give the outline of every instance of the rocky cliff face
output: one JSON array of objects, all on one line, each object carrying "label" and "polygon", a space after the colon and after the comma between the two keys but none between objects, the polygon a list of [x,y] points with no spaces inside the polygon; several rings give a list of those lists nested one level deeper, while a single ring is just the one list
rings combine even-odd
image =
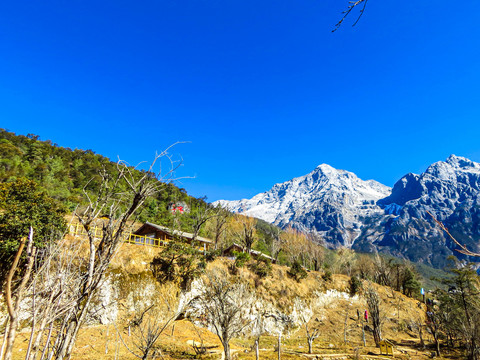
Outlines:
[{"label": "rocky cliff face", "polygon": [[452,155],[447,160],[434,163],[422,174],[407,174],[396,183],[392,189],[372,180],[368,181],[361,180],[352,173],[335,169],[327,165],[321,165],[308,175],[275,185],[272,189],[249,200],[225,201],[221,202],[233,211],[260,218],[283,227],[291,226],[304,231],[321,234],[328,247],[348,246],[360,251],[369,252],[378,251],[439,267],[445,265],[447,256],[454,253],[455,245],[438,228],[431,217],[427,214],[428,210],[439,220],[443,222],[460,242],[466,244],[471,250],[480,251],[480,164],[465,158]]},{"label": "rocky cliff face", "polygon": [[[479,244],[480,236],[480,164],[476,163],[465,158],[452,155],[445,162],[441,161],[433,164],[421,175],[407,174],[394,185],[391,195],[377,202],[386,211],[384,216],[369,219],[370,223],[367,230],[359,237],[354,245],[355,249],[363,251],[371,251],[375,249],[412,260],[429,264],[439,267],[445,265],[447,256],[454,253],[455,245],[444,233],[440,231],[427,211],[431,213],[439,220],[444,223],[457,240],[465,244],[474,251],[480,250]],[[460,256],[456,251],[455,255]]]}]

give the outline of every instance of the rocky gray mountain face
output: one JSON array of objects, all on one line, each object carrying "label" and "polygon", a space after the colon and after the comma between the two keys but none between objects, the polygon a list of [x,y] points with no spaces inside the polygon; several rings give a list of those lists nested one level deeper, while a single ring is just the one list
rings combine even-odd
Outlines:
[{"label": "rocky gray mountain face", "polygon": [[396,183],[392,189],[373,180],[363,181],[349,171],[337,170],[325,164],[321,165],[309,174],[274,186],[271,190],[257,195],[251,199],[219,202],[235,212],[259,218],[284,228],[290,226],[306,232],[313,232],[321,235],[327,246],[334,248],[345,246],[364,252],[382,252],[439,267],[445,266],[448,256],[454,253],[455,245],[438,227],[427,211],[443,222],[455,237],[474,251],[480,251],[480,164],[452,154],[446,161],[435,162],[422,175],[407,174]]},{"label": "rocky gray mountain face", "polygon": [[458,247],[440,230],[427,211],[432,214],[445,225],[456,239],[473,251],[479,251],[480,229],[480,164],[465,158],[451,155],[445,162],[441,161],[433,164],[422,174],[407,174],[395,184],[390,195],[377,203],[386,211],[383,216],[369,218],[362,233],[357,239],[353,247],[358,250],[368,252],[376,250],[407,258],[413,261],[426,263],[438,267],[445,266],[447,257],[455,253],[456,257],[461,257],[459,253],[453,250]]}]

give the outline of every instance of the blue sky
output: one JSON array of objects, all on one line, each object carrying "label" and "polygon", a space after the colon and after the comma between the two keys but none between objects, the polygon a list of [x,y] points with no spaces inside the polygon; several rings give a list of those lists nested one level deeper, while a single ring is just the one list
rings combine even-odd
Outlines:
[{"label": "blue sky", "polygon": [[179,185],[195,196],[207,196],[209,200],[246,198],[269,189],[273,184],[306,174],[322,163],[355,172],[362,179],[374,179],[390,186],[407,172],[422,172],[430,163],[444,159],[452,153],[480,161],[480,55],[479,2],[467,0],[458,5],[446,0],[410,2],[370,0],[364,16],[354,28],[355,13],[335,34],[331,31],[349,2],[341,0],[251,1],[190,0],[100,1],[46,1],[37,2],[13,1],[0,3],[0,126],[20,134],[35,133],[64,147],[89,149],[114,159],[118,156],[132,164],[151,159],[155,152],[177,141],[190,141],[176,147],[174,152],[184,158],[184,165],[177,175],[196,177],[180,181]]}]

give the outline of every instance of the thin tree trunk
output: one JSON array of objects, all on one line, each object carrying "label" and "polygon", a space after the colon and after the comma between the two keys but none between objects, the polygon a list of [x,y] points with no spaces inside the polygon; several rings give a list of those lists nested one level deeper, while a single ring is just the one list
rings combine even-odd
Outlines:
[{"label": "thin tree trunk", "polygon": [[256,360],[259,360],[259,341],[258,337],[255,341],[255,352]]},{"label": "thin tree trunk", "polygon": [[230,348],[229,343],[230,342],[227,341],[223,342],[223,343],[225,359],[226,360],[231,360]]},{"label": "thin tree trunk", "polygon": [[363,320],[362,322],[362,334],[363,346],[366,347],[366,343],[365,330],[365,324]]},{"label": "thin tree trunk", "polygon": [[440,351],[440,343],[438,337],[438,333],[435,333],[434,335],[435,347],[437,356],[439,357],[441,356]]},{"label": "thin tree trunk", "polygon": [[278,337],[278,345],[277,343],[278,349],[278,360],[281,360],[281,334],[279,334]]},{"label": "thin tree trunk", "polygon": [[37,315],[38,317],[37,311],[38,311],[36,307],[36,295],[35,280],[33,284],[32,303],[33,315],[32,319],[31,328],[31,332],[25,358],[27,360],[30,358],[31,348],[32,350],[33,341],[36,325]]},{"label": "thin tree trunk", "polygon": [[9,325],[9,317],[7,316],[5,324],[5,328],[4,333],[2,345],[0,352],[0,359],[3,360],[4,358],[4,353],[6,344],[7,330],[7,329]]},{"label": "thin tree trunk", "polygon": [[51,336],[53,329],[54,324],[53,321],[50,325],[50,326],[46,341],[45,340],[45,345],[42,351],[42,354],[40,360],[44,360],[45,356],[45,353],[46,355],[49,348],[49,347]]},{"label": "thin tree trunk", "polygon": [[[24,359],[31,360],[35,359],[35,358],[39,348],[42,337],[48,322],[48,317],[52,308],[54,297],[54,292],[52,292],[47,303],[43,314],[43,318],[41,323],[37,331],[37,333],[32,349],[34,350],[30,354],[30,356]],[[48,336],[47,341],[45,346],[47,346],[50,336]],[[32,335],[34,331],[34,326],[32,326]],[[51,335],[51,329],[48,334]],[[52,323],[53,326],[53,320]]]},{"label": "thin tree trunk", "polygon": [[10,325],[8,331],[5,355],[4,360],[11,360],[12,356],[13,346],[15,339],[18,322],[18,313],[21,302],[23,298],[23,292],[30,277],[30,276],[34,261],[36,248],[33,245],[33,228],[30,226],[27,249],[27,262],[26,269],[21,282],[17,289],[16,294],[15,304],[12,304],[12,294],[11,290],[12,280],[17,267],[25,245],[25,239],[22,239],[14,261],[7,277],[6,292],[6,299],[8,311],[10,319]]},{"label": "thin tree trunk", "polygon": [[12,297],[12,280],[16,270],[25,246],[25,238],[22,238],[16,255],[7,276],[5,294],[5,299],[6,301],[9,319],[9,323],[5,330],[6,334],[7,334],[6,339],[5,353],[3,359],[7,360],[11,360],[14,339],[15,339],[17,323],[17,314],[14,307]]},{"label": "thin tree trunk", "polygon": [[308,338],[308,353],[311,354],[312,354],[313,350],[313,340],[312,338]]}]

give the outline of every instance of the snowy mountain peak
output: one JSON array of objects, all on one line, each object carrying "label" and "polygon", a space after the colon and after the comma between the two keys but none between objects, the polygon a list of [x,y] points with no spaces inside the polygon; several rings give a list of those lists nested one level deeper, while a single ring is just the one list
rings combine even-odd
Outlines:
[{"label": "snowy mountain peak", "polygon": [[[270,190],[255,196],[251,199],[228,201],[221,200],[217,202],[229,208],[231,211],[259,218],[282,227],[291,226],[308,231],[313,227],[311,222],[318,221],[317,217],[334,216],[341,222],[340,227],[344,228],[346,237],[339,242],[343,245],[349,246],[359,234],[361,226],[360,218],[382,210],[375,203],[390,194],[390,188],[373,180],[364,181],[358,178],[354,173],[336,169],[326,164],[321,164],[308,174],[282,183],[276,184]],[[333,227],[316,232],[323,232],[334,230]]]},{"label": "snowy mountain peak", "polygon": [[457,169],[468,170],[474,169],[478,171],[479,168],[480,170],[480,164],[473,161],[467,158],[458,156],[452,154],[447,158],[446,163]]},{"label": "snowy mountain peak", "polygon": [[340,171],[327,164],[323,164],[325,163],[318,165],[314,170],[313,172],[322,172],[328,174],[326,173],[331,173],[335,171]]},{"label": "snowy mountain peak", "polygon": [[453,182],[457,182],[459,177],[462,177],[468,174],[480,174],[480,164],[463,157],[458,156],[454,155],[450,155],[446,161],[440,161],[433,164],[429,166],[424,174],[425,178],[430,176],[434,179]]}]

